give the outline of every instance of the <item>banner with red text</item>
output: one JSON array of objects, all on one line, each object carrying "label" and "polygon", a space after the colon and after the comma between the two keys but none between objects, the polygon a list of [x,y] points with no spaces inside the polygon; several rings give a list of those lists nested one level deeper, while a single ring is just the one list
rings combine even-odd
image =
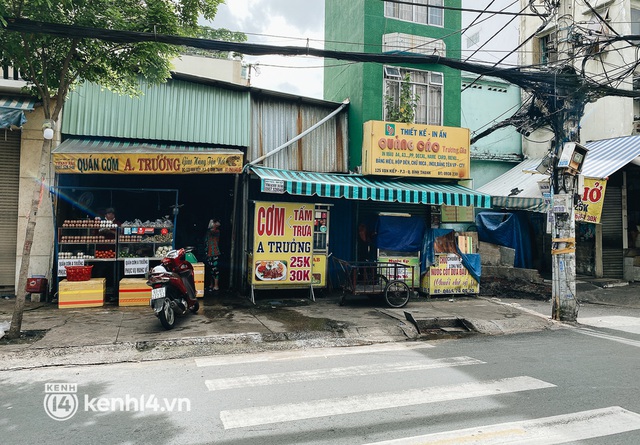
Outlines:
[{"label": "banner with red text", "polygon": [[366,175],[377,175],[453,179],[470,179],[470,130],[465,128],[410,124],[379,121],[369,121],[364,123],[363,134],[362,173]]},{"label": "banner with red text", "polygon": [[600,223],[607,181],[604,179],[595,179],[585,177],[583,190],[580,190],[579,201],[575,207],[575,220],[578,221],[597,224]]},{"label": "banner with red text", "polygon": [[268,286],[307,285],[312,281],[314,208],[314,204],[295,203],[255,202],[253,260],[251,278],[251,284]]}]

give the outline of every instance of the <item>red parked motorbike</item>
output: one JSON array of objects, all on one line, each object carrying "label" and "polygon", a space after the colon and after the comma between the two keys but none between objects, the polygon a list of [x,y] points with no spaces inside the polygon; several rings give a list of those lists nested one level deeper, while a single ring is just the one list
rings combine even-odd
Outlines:
[{"label": "red parked motorbike", "polygon": [[151,293],[150,305],[166,330],[174,328],[176,316],[183,316],[189,311],[196,314],[200,306],[196,296],[193,265],[186,258],[186,254],[191,252],[192,248],[182,248],[169,251],[161,261],[160,265],[154,267],[148,277],[147,284],[152,288]]}]

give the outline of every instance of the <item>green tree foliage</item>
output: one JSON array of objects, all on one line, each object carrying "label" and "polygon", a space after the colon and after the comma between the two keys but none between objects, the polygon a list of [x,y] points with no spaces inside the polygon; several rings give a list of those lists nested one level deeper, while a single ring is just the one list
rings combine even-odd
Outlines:
[{"label": "green tree foliage", "polygon": [[[86,81],[94,82],[114,92],[134,96],[139,94],[139,79],[143,78],[149,84],[165,82],[170,77],[170,60],[179,54],[181,47],[157,42],[118,43],[99,39],[61,37],[39,33],[36,26],[31,34],[8,31],[4,25],[16,19],[29,19],[36,22],[45,22],[90,28],[142,32],[189,37],[197,37],[204,32],[198,24],[198,19],[212,20],[222,0],[0,0],[0,65],[7,65],[19,70],[28,84],[25,91],[42,99],[44,118],[56,122],[69,92],[74,86]],[[25,298],[25,290],[38,210],[49,167],[49,154],[51,150],[51,140],[43,140],[38,174],[33,183],[33,197],[28,215],[14,312],[8,336],[14,338],[20,335]]]},{"label": "green tree foliage", "polygon": [[394,95],[385,95],[386,120],[393,122],[408,123],[414,123],[415,116],[415,112],[419,99],[418,95],[413,94],[412,87],[410,81],[410,74],[406,73],[402,80],[400,87],[400,94],[399,101]]},{"label": "green tree foliage", "polygon": [[[138,95],[139,76],[151,83],[164,82],[169,76],[170,60],[179,54],[180,47],[159,43],[148,42],[125,44],[92,39],[70,39],[36,33],[26,34],[11,32],[0,28],[0,63],[19,69],[30,83],[28,88],[30,93],[44,100],[46,118],[56,118],[58,114],[53,110],[47,115],[48,98],[55,97],[63,104],[69,89],[79,82],[88,81],[97,83],[116,93],[132,95]],[[104,29],[112,29],[195,37],[202,33],[198,20],[201,16],[205,19],[213,19],[222,0],[149,0],[142,2],[138,0],[0,0],[0,10],[6,22],[16,18],[26,18],[37,21]]]},{"label": "green tree foliage", "polygon": [[[215,29],[208,27],[201,27],[196,33],[195,37],[210,40],[217,40],[233,42],[247,42],[247,35],[240,32],[234,32],[223,28]],[[202,49],[193,47],[183,47],[180,52],[184,54],[215,58],[228,58],[229,56],[242,58],[241,54]]]}]

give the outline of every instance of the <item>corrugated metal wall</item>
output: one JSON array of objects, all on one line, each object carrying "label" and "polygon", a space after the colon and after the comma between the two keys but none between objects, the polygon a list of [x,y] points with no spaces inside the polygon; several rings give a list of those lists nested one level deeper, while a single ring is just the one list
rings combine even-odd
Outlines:
[{"label": "corrugated metal wall", "polygon": [[[252,98],[252,118],[251,141],[247,156],[249,162],[262,156],[295,137],[321,120],[339,107],[331,108],[298,101],[291,101],[260,95]],[[345,110],[290,146],[263,161],[262,165],[273,168],[319,172],[348,172],[347,110]]]},{"label": "corrugated metal wall", "polygon": [[601,217],[602,233],[602,244],[603,278],[623,278],[624,254],[622,239],[623,234],[622,223],[622,191],[621,187],[607,184]]},{"label": "corrugated metal wall", "polygon": [[0,188],[2,192],[0,199],[0,248],[2,252],[0,259],[0,288],[14,288],[15,284],[16,262],[18,210],[20,163],[21,131],[10,131],[3,128],[0,132]]},{"label": "corrugated metal wall", "polygon": [[249,145],[250,117],[250,97],[248,91],[237,91],[214,86],[176,80],[170,80],[165,84],[153,86],[143,84],[141,88],[144,94],[138,98],[117,95],[106,90],[95,84],[87,83],[70,94],[63,111],[62,133],[68,135],[175,141],[245,147]]}]

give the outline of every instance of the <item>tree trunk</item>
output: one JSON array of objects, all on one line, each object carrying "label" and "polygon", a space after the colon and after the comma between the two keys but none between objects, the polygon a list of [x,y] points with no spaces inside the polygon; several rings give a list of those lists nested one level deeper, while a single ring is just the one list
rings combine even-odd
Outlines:
[{"label": "tree trunk", "polygon": [[30,210],[28,214],[25,235],[21,264],[16,291],[16,299],[11,324],[7,337],[11,339],[20,337],[26,294],[26,287],[30,262],[31,247],[33,243],[38,212],[44,195],[50,156],[52,141],[44,139],[42,147],[38,175],[35,180],[33,186],[33,195]]}]

